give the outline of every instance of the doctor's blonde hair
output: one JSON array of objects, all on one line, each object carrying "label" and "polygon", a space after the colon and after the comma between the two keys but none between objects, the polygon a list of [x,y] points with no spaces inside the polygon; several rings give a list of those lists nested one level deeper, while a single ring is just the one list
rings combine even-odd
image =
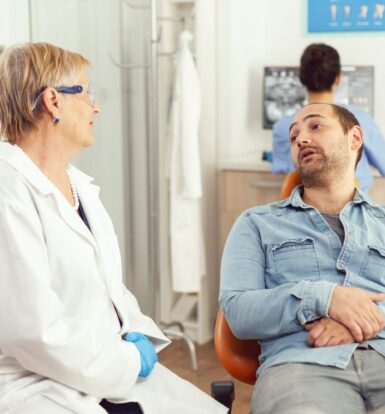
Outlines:
[{"label": "doctor's blonde hair", "polygon": [[0,132],[3,138],[9,142],[14,144],[26,133],[37,128],[37,122],[41,118],[44,107],[40,99],[34,109],[33,104],[37,96],[48,87],[52,87],[64,85],[69,86],[78,81],[81,71],[87,66],[91,66],[89,61],[80,54],[66,50],[48,43],[31,43],[12,46],[5,49],[0,56]]}]

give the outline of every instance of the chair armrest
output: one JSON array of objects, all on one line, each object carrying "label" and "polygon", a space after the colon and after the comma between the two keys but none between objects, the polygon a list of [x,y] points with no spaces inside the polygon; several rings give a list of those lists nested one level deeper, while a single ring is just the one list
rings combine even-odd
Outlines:
[{"label": "chair armrest", "polygon": [[232,404],[234,400],[234,394],[235,396],[234,387],[234,383],[231,381],[215,381],[211,383],[211,394],[213,398],[228,408],[229,408],[229,413],[231,413]]}]

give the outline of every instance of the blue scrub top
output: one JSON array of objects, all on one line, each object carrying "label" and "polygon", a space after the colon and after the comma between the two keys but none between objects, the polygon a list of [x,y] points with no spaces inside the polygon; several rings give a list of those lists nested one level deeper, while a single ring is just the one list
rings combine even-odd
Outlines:
[{"label": "blue scrub top", "polygon": [[[354,114],[359,122],[364,134],[364,148],[362,157],[356,168],[356,177],[360,184],[361,189],[366,195],[373,182],[373,177],[370,165],[376,168],[383,177],[385,174],[385,141],[379,129],[369,114],[355,108],[343,105],[344,107]],[[273,127],[273,156],[272,173],[288,173],[294,170],[294,165],[291,158],[289,136],[289,129],[294,116],[286,116],[275,123]]]}]

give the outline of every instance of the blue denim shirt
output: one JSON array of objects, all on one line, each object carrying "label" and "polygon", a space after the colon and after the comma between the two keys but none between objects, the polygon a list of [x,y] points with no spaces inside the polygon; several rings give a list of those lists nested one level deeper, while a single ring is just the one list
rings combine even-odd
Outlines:
[{"label": "blue denim shirt", "polygon": [[[356,176],[360,184],[361,189],[366,195],[373,182],[372,172],[370,166],[374,166],[380,173],[381,175],[385,175],[385,141],[380,131],[375,123],[368,113],[349,106],[342,105],[356,116],[364,132],[364,149],[361,159],[356,168]],[[294,170],[294,165],[291,156],[291,151],[289,137],[289,128],[292,122],[294,116],[285,116],[273,125],[273,154],[272,173],[287,173]]]},{"label": "blue denim shirt", "polygon": [[[348,203],[339,214],[346,234],[343,245],[318,210],[304,203],[301,197],[302,187],[298,186],[287,200],[246,210],[236,221],[228,237],[223,254],[221,270],[220,305],[233,332],[239,339],[259,339],[261,347],[259,375],[269,366],[292,362],[304,362],[345,368],[358,344],[343,345],[313,349],[306,344],[308,333],[303,327],[306,323],[328,315],[328,310],[333,290],[336,285],[352,286],[375,292],[385,292],[385,208],[370,204],[361,191],[356,191],[354,200]],[[385,357],[385,330],[377,337],[367,342]],[[378,304],[385,314],[385,302]]]}]

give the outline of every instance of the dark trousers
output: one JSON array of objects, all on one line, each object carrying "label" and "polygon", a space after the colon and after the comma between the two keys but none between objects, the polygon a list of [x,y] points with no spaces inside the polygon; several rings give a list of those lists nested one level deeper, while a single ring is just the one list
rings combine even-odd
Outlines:
[{"label": "dark trousers", "polygon": [[140,407],[137,403],[132,402],[128,403],[116,404],[111,403],[105,400],[102,400],[100,404],[109,414],[143,414],[143,413]]}]

